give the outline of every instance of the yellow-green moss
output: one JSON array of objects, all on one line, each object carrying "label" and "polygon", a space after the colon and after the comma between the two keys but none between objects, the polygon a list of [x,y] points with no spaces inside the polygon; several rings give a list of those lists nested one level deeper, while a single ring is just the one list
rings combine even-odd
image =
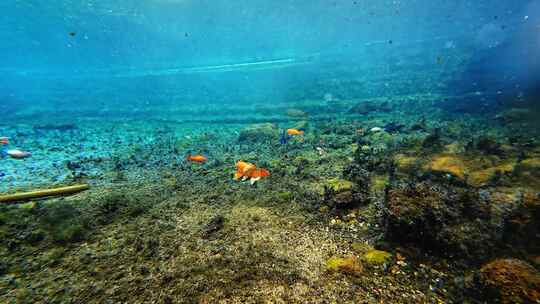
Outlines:
[{"label": "yellow-green moss", "polygon": [[331,179],[326,182],[328,186],[333,192],[338,193],[349,191],[353,188],[353,183],[349,181],[335,178],[336,179]]},{"label": "yellow-green moss", "polygon": [[388,183],[389,179],[389,176],[387,175],[376,175],[371,178],[371,191],[374,192],[379,192],[384,191],[385,188]]},{"label": "yellow-green moss", "polygon": [[333,256],[326,263],[326,270],[333,272],[339,272],[352,275],[359,275],[363,272],[363,268],[357,258],[353,256],[344,258],[337,257]]},{"label": "yellow-green moss", "polygon": [[483,186],[491,180],[498,174],[507,174],[513,171],[514,167],[513,163],[507,163],[496,166],[472,172],[468,179],[468,183],[473,186]]},{"label": "yellow-green moss", "polygon": [[388,252],[374,249],[371,249],[362,256],[363,260],[372,265],[381,265],[386,263],[390,261],[392,254]]},{"label": "yellow-green moss", "polygon": [[452,155],[440,155],[434,158],[433,158],[429,165],[429,169],[434,172],[447,173],[452,175],[462,180],[464,180],[468,170],[467,169],[465,163],[459,157]]}]

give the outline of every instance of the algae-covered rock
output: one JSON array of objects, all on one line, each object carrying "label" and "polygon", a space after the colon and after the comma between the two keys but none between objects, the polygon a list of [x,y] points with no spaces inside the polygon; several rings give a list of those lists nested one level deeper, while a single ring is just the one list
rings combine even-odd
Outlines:
[{"label": "algae-covered rock", "polygon": [[428,170],[434,173],[445,174],[450,174],[460,180],[465,181],[466,175],[468,173],[468,169],[465,164],[463,160],[457,156],[453,155],[439,155],[434,157],[428,165]]},{"label": "algae-covered rock", "polygon": [[507,175],[513,172],[514,168],[514,163],[505,163],[497,166],[492,167],[480,170],[474,171],[468,176],[467,183],[472,186],[479,187],[484,186],[488,184],[492,181],[494,181],[498,178],[503,175]]},{"label": "algae-covered rock", "polygon": [[338,272],[350,275],[357,276],[361,275],[363,271],[363,268],[361,264],[358,259],[354,256],[344,258],[336,257],[335,256],[326,261],[326,270],[333,272]]},{"label": "algae-covered rock", "polygon": [[355,188],[353,183],[349,181],[341,179],[329,179],[324,185],[324,195],[326,203],[337,208],[348,208],[353,207],[362,201],[366,200],[365,194],[359,191]]},{"label": "algae-covered rock", "polygon": [[263,123],[261,124],[255,124],[248,127],[240,131],[239,138],[238,136],[238,141],[243,142],[263,142],[267,141],[276,140],[279,138],[279,131],[276,125],[271,123]]},{"label": "algae-covered rock", "polygon": [[381,192],[384,191],[389,181],[389,176],[387,175],[374,175],[371,179],[370,187],[370,191],[373,193]]},{"label": "algae-covered rock", "polygon": [[386,239],[400,243],[415,243],[419,246],[444,255],[460,256],[473,259],[477,259],[488,254],[500,237],[492,223],[488,220],[491,216],[488,202],[480,198],[477,192],[466,189],[441,185],[425,182],[416,183],[400,183],[391,185],[386,198],[386,205],[385,220],[387,224],[386,231]]},{"label": "algae-covered rock", "polygon": [[352,190],[353,186],[353,183],[349,181],[343,179],[333,178],[335,179],[330,179],[327,181],[327,185],[329,189],[333,191],[335,193],[339,193]]},{"label": "algae-covered rock", "polygon": [[474,286],[475,292],[480,292],[485,300],[492,302],[509,303],[536,303],[540,302],[540,273],[531,265],[523,261],[516,259],[497,259],[481,267],[475,277],[476,285]]},{"label": "algae-covered rock", "polygon": [[392,255],[391,253],[385,251],[373,249],[372,249],[368,251],[362,256],[363,261],[364,261],[369,264],[375,266],[379,266],[387,263],[390,262]]}]

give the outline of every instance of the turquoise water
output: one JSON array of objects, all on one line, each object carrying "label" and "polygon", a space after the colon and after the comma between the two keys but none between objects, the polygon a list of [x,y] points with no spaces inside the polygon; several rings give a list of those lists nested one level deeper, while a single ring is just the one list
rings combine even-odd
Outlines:
[{"label": "turquoise water", "polygon": [[[5,0],[0,3],[0,138],[6,137],[0,167],[0,303],[232,303],[535,303],[539,301],[540,109],[540,1],[411,1],[187,0],[96,1],[84,0],[34,1]],[[80,193],[13,199],[12,194],[84,184],[90,189]],[[269,172],[269,176],[254,176],[254,172]],[[245,171],[239,161],[253,165]]]}]

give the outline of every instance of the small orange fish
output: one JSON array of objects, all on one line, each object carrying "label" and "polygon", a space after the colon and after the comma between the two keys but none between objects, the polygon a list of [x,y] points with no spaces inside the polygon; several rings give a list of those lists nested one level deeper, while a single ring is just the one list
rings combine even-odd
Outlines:
[{"label": "small orange fish", "polygon": [[304,131],[301,131],[297,129],[291,128],[289,129],[287,129],[287,134],[293,136],[299,135],[303,135],[304,133]]},{"label": "small orange fish", "polygon": [[243,180],[250,179],[250,183],[253,184],[257,181],[264,177],[270,176],[270,172],[268,170],[256,167],[256,165],[246,162],[242,161],[238,161],[236,164],[237,171],[235,172],[234,179],[237,180],[241,179]]},{"label": "small orange fish", "polygon": [[202,155],[188,155],[186,158],[187,161],[195,162],[199,163],[203,163],[207,161],[208,160],[207,157],[206,157]]},{"label": "small orange fish", "polygon": [[9,144],[9,140],[8,137],[0,137],[0,144],[3,145],[7,145]]}]

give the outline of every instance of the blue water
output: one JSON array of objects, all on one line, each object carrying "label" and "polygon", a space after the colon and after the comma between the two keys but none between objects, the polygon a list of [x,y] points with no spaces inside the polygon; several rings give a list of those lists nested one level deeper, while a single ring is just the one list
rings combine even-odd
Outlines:
[{"label": "blue water", "polygon": [[[218,303],[276,303],[463,303],[510,303],[539,295],[538,270],[539,253],[538,212],[540,193],[540,0],[1,0],[0,11],[0,137],[9,137],[0,159],[0,288],[1,303]],[[3,204],[11,193],[85,183],[91,190],[76,195],[37,203],[18,200]],[[494,289],[511,291],[494,297],[479,271],[487,262],[505,258],[521,259],[498,261],[490,266],[513,272]],[[528,272],[532,283],[515,292],[507,283]],[[370,266],[364,253],[383,249],[383,265]],[[239,172],[239,160],[252,163],[251,172]],[[187,156],[203,156],[208,161],[190,162]],[[12,157],[30,151],[31,157]],[[248,176],[254,172],[265,172],[264,176]]]},{"label": "blue water", "polygon": [[[124,103],[129,104],[149,103],[158,104],[193,102],[213,103],[287,101],[298,86],[311,87],[336,77],[370,82],[369,87],[359,91],[328,92],[343,97],[360,97],[406,91],[498,91],[514,91],[517,84],[522,89],[538,82],[538,44],[538,1],[382,1],[375,3],[364,1],[283,1],[276,3],[269,1],[238,2],[222,1],[110,1],[106,2],[76,1],[48,3],[8,0],[1,4],[1,38],[0,53],[2,57],[0,88],[4,103],[44,103],[46,107],[68,104],[76,100],[78,104],[92,104],[97,99],[106,104]],[[397,85],[399,79],[409,80],[406,88]],[[320,98],[324,93],[317,92],[303,98]],[[425,77],[412,77],[418,72],[430,75]],[[427,77],[433,81],[428,85],[424,84]]]}]

